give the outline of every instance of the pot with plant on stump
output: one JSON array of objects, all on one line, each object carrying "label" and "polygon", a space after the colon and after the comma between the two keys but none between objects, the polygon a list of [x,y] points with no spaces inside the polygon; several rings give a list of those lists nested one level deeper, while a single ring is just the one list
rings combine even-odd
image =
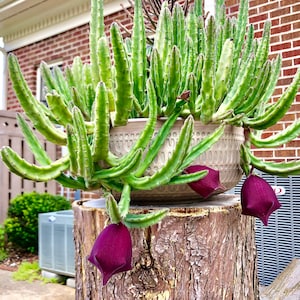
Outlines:
[{"label": "pot with plant on stump", "polygon": [[[74,234],[76,249],[76,299],[99,299],[103,298],[130,299],[139,295],[144,299],[195,299],[217,298],[258,299],[255,261],[254,228],[253,219],[242,215],[258,216],[266,226],[270,214],[281,206],[268,183],[255,174],[255,169],[282,176],[300,173],[300,164],[296,161],[286,163],[266,162],[258,159],[251,152],[251,145],[263,148],[279,146],[297,137],[300,132],[299,122],[295,121],[283,131],[264,140],[260,132],[279,122],[291,106],[300,85],[300,71],[296,74],[294,80],[277,102],[269,104],[269,100],[275,88],[281,66],[280,56],[271,61],[267,59],[270,34],[270,23],[266,22],[261,41],[254,39],[253,25],[248,26],[248,0],[241,0],[237,22],[225,16],[223,1],[216,1],[216,15],[205,20],[201,0],[196,0],[186,15],[178,2],[170,11],[167,2],[162,3],[153,43],[149,48],[146,42],[146,33],[141,0],[134,1],[134,22],[131,39],[123,40],[118,24],[112,23],[110,30],[110,40],[104,33],[103,0],[91,0],[90,63],[85,65],[78,56],[63,73],[58,67],[52,73],[45,63],[41,63],[41,73],[48,88],[46,108],[35,99],[22,74],[16,57],[11,54],[8,59],[10,77],[21,105],[34,127],[53,143],[67,146],[68,153],[56,161],[50,159],[21,114],[17,118],[26,140],[38,164],[30,164],[8,146],[1,148],[2,160],[12,172],[30,180],[41,181],[55,180],[64,186],[85,191],[102,190],[104,200],[100,203],[79,201],[74,204],[75,219]],[[240,180],[242,172],[247,176],[241,192],[241,198],[222,194]],[[132,119],[145,118],[146,122],[137,133],[125,131]],[[233,170],[234,178],[225,179],[224,171]],[[115,139],[117,131],[125,140]],[[194,191],[184,196],[180,195],[181,191]],[[63,125],[65,131],[58,129],[55,124]],[[207,129],[199,129],[198,122]],[[178,132],[173,131],[180,123]]]}]

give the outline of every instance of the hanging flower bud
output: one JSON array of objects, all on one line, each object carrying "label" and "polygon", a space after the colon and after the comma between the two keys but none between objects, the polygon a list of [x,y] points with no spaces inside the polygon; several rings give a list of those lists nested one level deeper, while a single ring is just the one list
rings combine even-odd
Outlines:
[{"label": "hanging flower bud", "polygon": [[241,190],[241,194],[242,214],[257,217],[262,221],[265,226],[269,225],[268,224],[268,220],[271,214],[281,206],[273,189],[269,184],[269,183],[262,178],[254,174],[250,174],[246,179],[243,185]]},{"label": "hanging flower bud", "polygon": [[106,227],[100,234],[97,238],[94,244],[90,255],[88,260],[98,268],[102,274],[103,278],[103,285],[105,285],[111,277],[113,275],[120,272],[127,271],[132,269],[131,263],[132,255],[132,244],[131,237],[129,231],[126,226],[121,223],[117,224],[111,224]]},{"label": "hanging flower bud", "polygon": [[185,173],[194,173],[199,171],[206,170],[208,171],[208,174],[203,178],[197,181],[189,183],[188,185],[203,198],[205,199],[209,197],[217,191],[225,191],[225,187],[221,184],[220,180],[219,171],[213,169],[209,167],[200,165],[193,165],[185,169]]}]

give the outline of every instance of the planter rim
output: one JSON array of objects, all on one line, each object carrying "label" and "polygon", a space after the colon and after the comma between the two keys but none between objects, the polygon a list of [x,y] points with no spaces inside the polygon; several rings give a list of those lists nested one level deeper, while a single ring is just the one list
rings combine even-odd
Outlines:
[{"label": "planter rim", "polygon": [[[221,211],[226,211],[240,207],[240,199],[238,195],[228,194],[221,194],[215,195],[209,199],[211,200],[204,201],[182,202],[184,203],[177,202],[170,204],[155,205],[146,203],[141,205],[131,205],[130,208],[134,209],[135,213],[144,213],[147,211],[159,210],[163,208],[169,208],[170,210],[168,213],[169,216],[185,217],[190,215],[195,214],[199,216],[205,216],[213,212],[217,213]],[[85,211],[92,210],[105,209],[105,203],[103,207],[102,205],[104,198],[87,200],[80,200],[74,201],[72,205],[73,209],[78,208]],[[96,203],[90,203],[88,202],[95,202]]]},{"label": "planter rim", "polygon": [[[131,118],[133,119],[128,119],[128,121],[126,125],[119,126],[113,127],[110,128],[110,134],[122,133],[124,131],[128,130],[129,128],[135,131],[136,131],[135,125],[136,126],[140,126],[140,128],[142,128],[149,118]],[[214,130],[220,126],[222,125],[219,123],[212,123],[204,124],[202,121],[198,120],[194,120],[194,127],[193,131],[196,132],[200,129],[205,130]],[[244,137],[244,128],[240,126],[236,126],[229,124],[225,124],[224,132],[230,132],[234,134],[243,135]],[[185,120],[184,118],[179,117],[174,123],[172,127],[174,129],[180,129],[182,126]],[[165,117],[162,117],[157,119],[156,126],[155,124],[156,129],[160,128],[160,126],[169,118]]]},{"label": "planter rim", "polygon": [[[145,117],[145,118],[140,117],[138,118],[130,118],[128,119],[128,123],[140,122],[144,122],[148,120],[150,118]],[[209,127],[210,126],[219,126],[222,124],[220,123],[214,123],[212,122],[205,124],[201,121],[199,120],[195,120],[194,118],[194,123],[201,124],[201,125]],[[157,121],[164,121],[168,120],[168,117],[159,117],[158,116]],[[242,128],[244,128],[241,126],[237,126],[229,124],[224,125],[227,127]],[[186,119],[187,118],[178,117],[176,121],[185,121]],[[121,125],[123,126],[118,126],[112,128],[119,128],[127,126],[125,125]]]}]

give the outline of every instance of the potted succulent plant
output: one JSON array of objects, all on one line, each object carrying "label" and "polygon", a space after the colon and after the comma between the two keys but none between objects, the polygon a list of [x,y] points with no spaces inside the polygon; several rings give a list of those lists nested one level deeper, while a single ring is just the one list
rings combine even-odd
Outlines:
[{"label": "potted succulent plant", "polygon": [[[297,137],[300,132],[300,124],[297,120],[285,130],[266,139],[261,138],[262,131],[277,123],[290,108],[300,86],[300,71],[296,74],[294,80],[276,103],[268,102],[275,88],[281,68],[281,56],[269,61],[270,22],[266,22],[261,40],[255,39],[253,25],[248,26],[248,0],[241,0],[238,19],[225,17],[224,1],[216,1],[216,16],[204,19],[201,0],[196,0],[186,15],[179,4],[175,4],[171,13],[167,2],[163,2],[152,45],[148,46],[141,0],[134,0],[134,24],[131,38],[123,39],[119,26],[114,22],[110,29],[110,41],[104,32],[103,0],[92,0],[90,32],[90,64],[84,64],[79,57],[74,58],[73,64],[62,71],[55,67],[53,74],[45,63],[41,63],[41,71],[47,87],[47,107],[37,101],[28,87],[14,55],[9,55],[8,62],[10,77],[16,94],[25,113],[37,130],[48,140],[58,145],[67,147],[69,153],[56,161],[51,160],[20,113],[18,122],[38,164],[29,164],[7,145],[1,149],[2,160],[12,172],[30,180],[45,181],[54,179],[63,186],[88,191],[102,189],[111,223],[105,228],[96,241],[89,260],[99,268],[103,275],[104,285],[114,273],[130,270],[131,266],[131,240],[128,228],[141,228],[157,223],[168,213],[167,209],[135,215],[130,212],[131,197],[137,203],[156,201],[161,194],[176,198],[178,191],[185,191],[176,200],[191,198],[197,201],[232,188],[241,178],[243,171],[247,178],[243,187],[241,200],[243,213],[258,217],[266,224],[270,214],[280,206],[275,194],[268,184],[254,173],[255,168],[271,174],[281,175],[300,174],[300,162],[279,163],[262,161],[251,154],[251,145],[262,148],[279,146]],[[106,255],[113,249],[123,249],[110,258]],[[174,196],[168,186],[178,187]],[[147,197],[144,191],[151,190]],[[257,193],[250,193],[255,188]]]}]

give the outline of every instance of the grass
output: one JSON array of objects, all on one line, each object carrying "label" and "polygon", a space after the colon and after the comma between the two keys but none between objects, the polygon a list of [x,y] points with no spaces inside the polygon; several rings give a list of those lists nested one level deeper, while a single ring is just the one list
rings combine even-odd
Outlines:
[{"label": "grass", "polygon": [[[41,270],[39,266],[38,261],[34,260],[33,262],[23,261],[18,268],[17,271],[13,272],[12,276],[14,280],[19,281],[25,281],[32,282],[36,280],[43,281],[41,282],[48,283],[63,283],[57,278],[46,278],[41,275]],[[0,224],[0,263],[4,261],[8,256],[9,258],[9,251],[6,250],[6,238],[4,226]]]},{"label": "grass", "polygon": [[32,282],[36,280],[39,280],[45,283],[60,283],[58,279],[56,278],[51,278],[51,279],[43,277],[41,274],[41,270],[37,261],[33,261],[35,262],[22,262],[17,271],[13,272],[13,279],[19,281],[25,281]]}]

